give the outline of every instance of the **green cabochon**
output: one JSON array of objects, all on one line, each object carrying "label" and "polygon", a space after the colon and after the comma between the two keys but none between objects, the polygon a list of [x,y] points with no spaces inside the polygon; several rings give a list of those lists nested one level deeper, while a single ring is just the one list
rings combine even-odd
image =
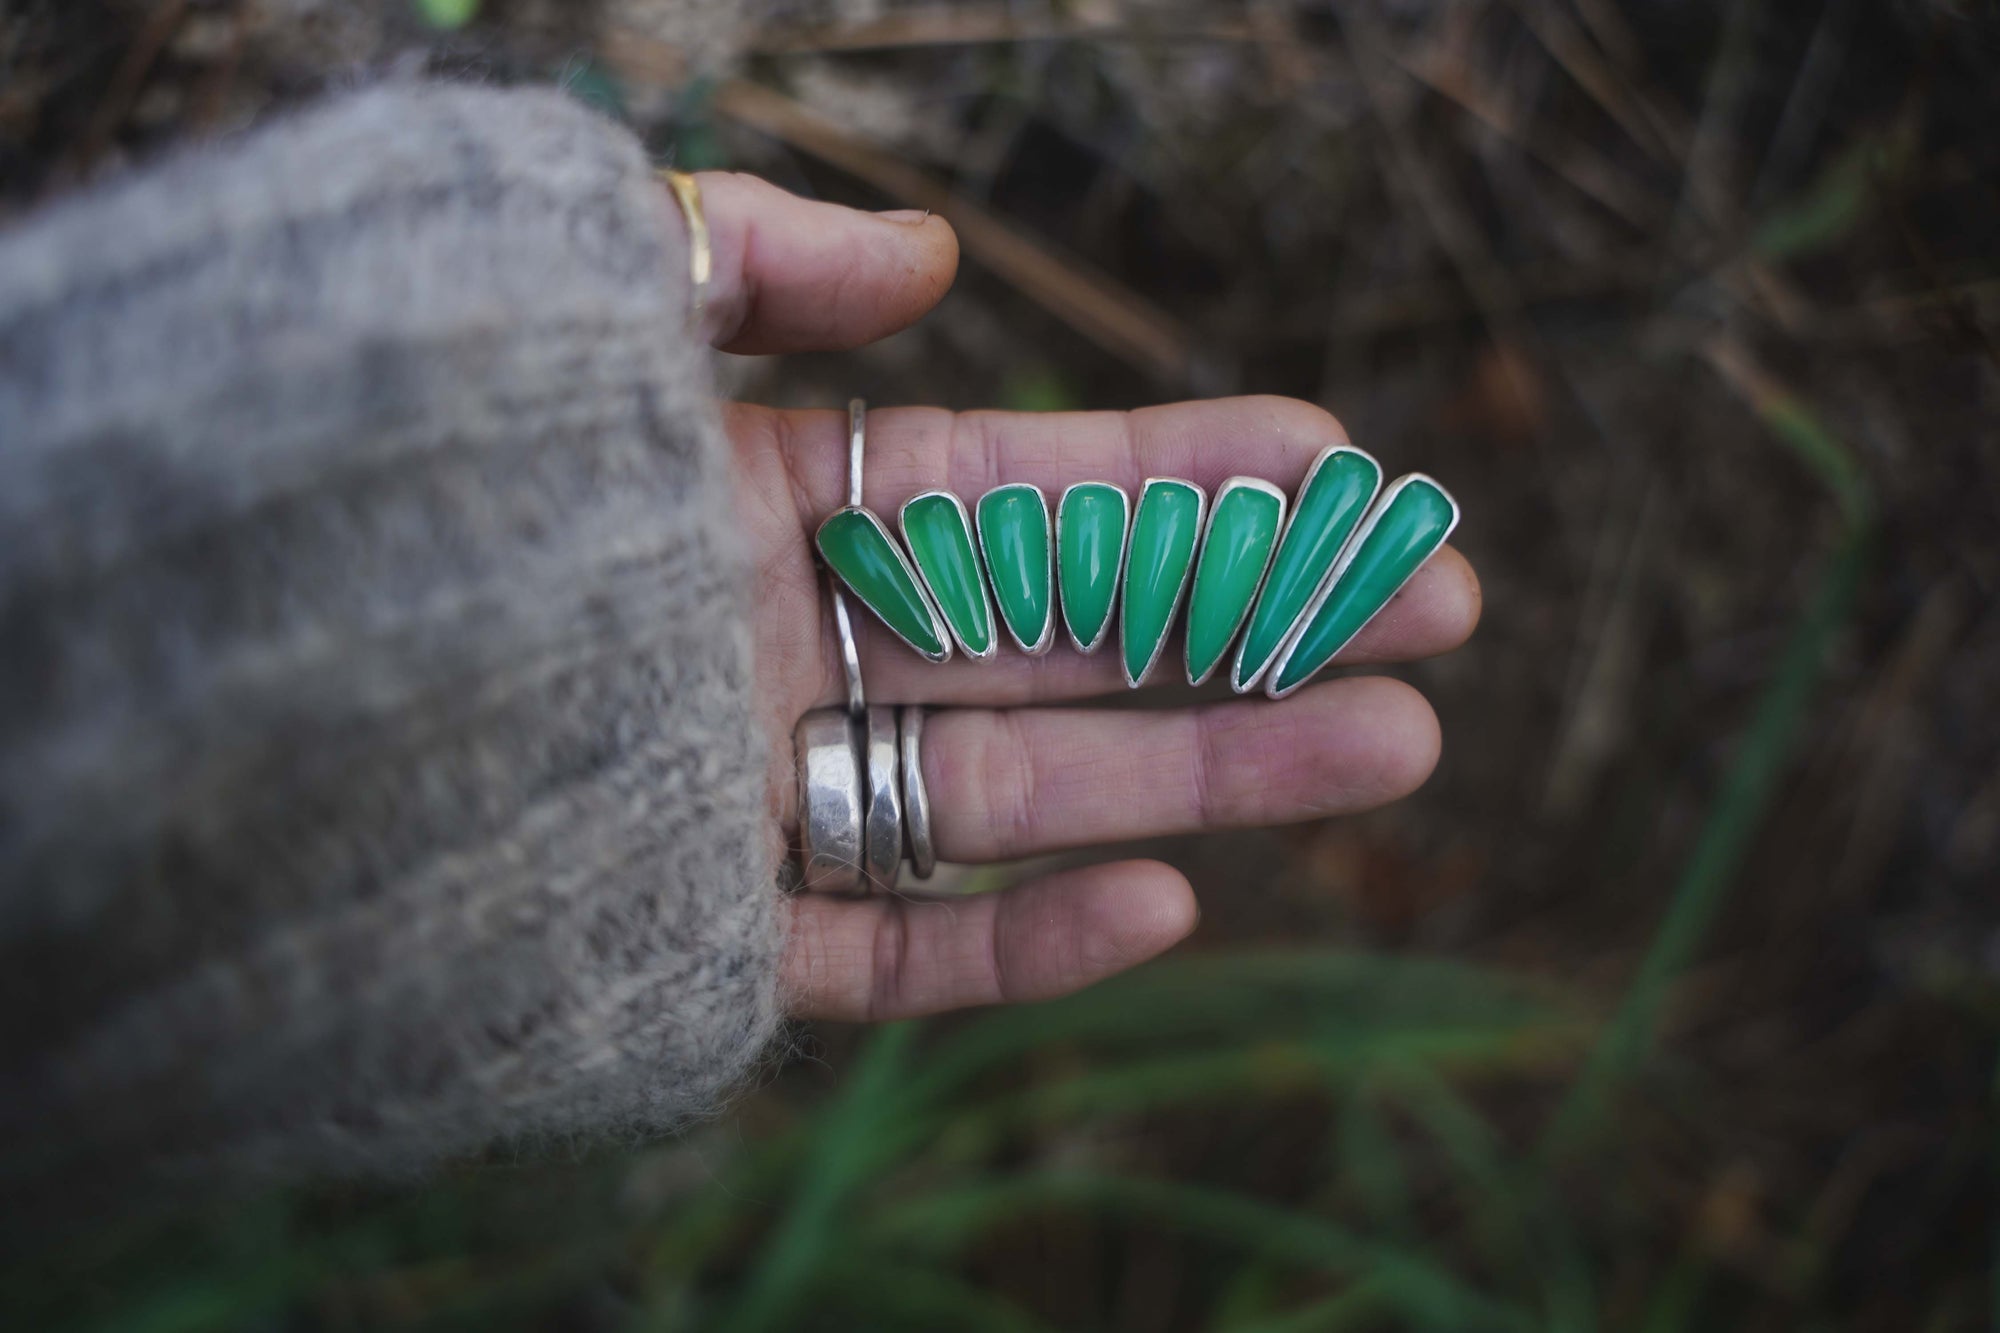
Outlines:
[{"label": "green cabochon", "polygon": [[1177,479],[1149,479],[1142,489],[1133,522],[1124,578],[1121,639],[1124,673],[1129,686],[1140,685],[1163,649],[1191,572],[1205,509],[1205,493],[1193,483]]},{"label": "green cabochon", "polygon": [[1069,486],[1057,506],[1057,546],[1061,609],[1070,637],[1080,652],[1091,653],[1102,644],[1111,623],[1125,550],[1130,501],[1122,488],[1108,483],[1088,482]]},{"label": "green cabochon", "polygon": [[1252,688],[1275,657],[1315,593],[1319,591],[1341,550],[1374,499],[1383,476],[1379,465],[1365,452],[1343,445],[1323,451],[1307,474],[1232,669],[1232,686],[1239,692]]},{"label": "green cabochon", "polygon": [[946,492],[928,492],[907,501],[900,514],[903,537],[918,571],[959,646],[971,658],[984,660],[997,651],[997,631],[968,514],[961,500]]},{"label": "green cabochon", "polygon": [[914,570],[880,519],[865,509],[849,507],[836,512],[819,527],[815,541],[822,557],[844,584],[894,632],[929,660],[940,663],[951,656],[945,627],[918,583]]},{"label": "green cabochon", "polygon": [[1250,609],[1277,544],[1286,505],[1283,493],[1269,483],[1250,478],[1232,478],[1219,489],[1212,503],[1190,595],[1186,644],[1186,667],[1189,684],[1200,684],[1221,663]]},{"label": "green cabochon", "polygon": [[1016,483],[991,490],[978,501],[977,520],[981,548],[1002,620],[1020,647],[1031,654],[1045,651],[1053,640],[1055,607],[1052,571],[1051,530],[1046,500],[1036,486]]},{"label": "green cabochon", "polygon": [[1267,689],[1274,698],[1293,691],[1321,669],[1362,629],[1445,540],[1457,523],[1458,507],[1448,494],[1430,478],[1414,473],[1393,483],[1364,520],[1350,555],[1344,556],[1333,582],[1293,639],[1280,653]]}]

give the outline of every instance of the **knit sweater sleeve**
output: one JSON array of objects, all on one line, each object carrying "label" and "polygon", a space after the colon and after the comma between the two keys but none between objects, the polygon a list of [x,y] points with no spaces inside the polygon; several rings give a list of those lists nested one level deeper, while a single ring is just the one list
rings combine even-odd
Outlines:
[{"label": "knit sweater sleeve", "polygon": [[367,92],[60,204],[0,237],[0,1188],[176,1169],[208,1177],[407,1167],[503,1141],[657,1130],[713,1108],[775,1033],[780,911],[727,460],[700,350],[686,336],[686,256],[678,219],[631,136],[556,93],[416,86]]}]

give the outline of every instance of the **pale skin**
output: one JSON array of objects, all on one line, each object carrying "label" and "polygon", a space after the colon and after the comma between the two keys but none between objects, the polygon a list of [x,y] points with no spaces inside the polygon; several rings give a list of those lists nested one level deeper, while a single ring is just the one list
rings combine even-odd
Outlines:
[{"label": "pale skin", "polygon": [[[1063,641],[1039,659],[1004,648],[993,662],[927,665],[857,607],[857,632],[870,702],[938,705],[925,730],[925,767],[940,858],[985,863],[1156,835],[1275,824],[1363,811],[1408,795],[1429,777],[1440,752],[1438,721],[1422,696],[1400,681],[1362,676],[1318,681],[1279,703],[1260,696],[1145,712],[1042,707],[1125,693],[1114,646],[1085,658]],[[1003,892],[948,903],[794,895],[783,976],[788,1007],[795,1017],[874,1021],[1063,995],[1162,953],[1194,929],[1199,909],[1187,879],[1159,861],[1119,860],[1031,879]],[[1335,417],[1304,401],[1259,397],[1170,404],[1132,412],[1023,414],[892,407],[870,410],[864,502],[886,517],[919,490],[943,486],[969,498],[1001,482],[1034,482],[1052,496],[1077,480],[1112,480],[1134,491],[1147,475],[1184,476],[1211,490],[1233,474],[1257,475],[1293,492],[1316,454],[1346,437]],[[957,239],[941,217],[871,214],[800,199],[750,176],[705,172],[700,178],[716,263],[703,332],[721,351],[753,355],[859,347],[914,323],[941,299],[956,272]],[[846,689],[811,543],[815,527],[846,500],[846,414],[726,404],[723,417],[734,448],[739,516],[755,568],[757,683],[769,737],[774,839],[796,836],[793,728],[803,712],[844,700]],[[1479,615],[1480,587],[1468,562],[1445,547],[1337,660],[1346,664],[1404,662],[1449,651],[1470,636]],[[1383,457],[1391,475],[1427,462]],[[1162,667],[1160,689],[1178,689],[1178,674]]]}]

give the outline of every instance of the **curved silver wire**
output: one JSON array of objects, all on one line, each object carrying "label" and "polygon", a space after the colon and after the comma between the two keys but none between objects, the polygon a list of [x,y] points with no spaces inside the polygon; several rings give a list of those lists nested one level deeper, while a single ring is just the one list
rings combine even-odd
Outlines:
[{"label": "curved silver wire", "polygon": [[847,685],[847,711],[852,717],[859,718],[866,712],[866,701],[862,678],[858,647],[850,614],[844,593],[830,569],[827,573],[827,584],[831,594],[835,626]]},{"label": "curved silver wire", "polygon": [[865,443],[866,407],[865,399],[855,398],[849,402],[849,479],[847,504],[851,507],[860,507],[862,502]]}]

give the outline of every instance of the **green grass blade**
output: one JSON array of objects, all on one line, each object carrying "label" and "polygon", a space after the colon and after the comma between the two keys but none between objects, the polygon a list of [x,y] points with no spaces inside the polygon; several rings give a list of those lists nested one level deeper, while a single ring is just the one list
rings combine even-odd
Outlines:
[{"label": "green grass blade", "polygon": [[1277,1207],[1235,1192],[1188,1184],[1061,1171],[957,1188],[887,1209],[870,1226],[877,1244],[927,1247],[935,1252],[952,1253],[995,1225],[1046,1209],[1077,1208],[1099,1211],[1145,1226],[1165,1227],[1308,1269],[1377,1282],[1387,1303],[1421,1322],[1459,1329],[1535,1327],[1532,1318],[1465,1285],[1452,1272],[1415,1251],[1366,1239],[1317,1217]]},{"label": "green grass blade", "polygon": [[1365,1280],[1353,1283],[1336,1295],[1304,1307],[1265,1318],[1226,1323],[1219,1326],[1221,1333],[1334,1333],[1365,1320],[1371,1320],[1383,1309],[1385,1302],[1381,1283]]},{"label": "green grass blade", "polygon": [[1108,1063],[1016,1092],[1001,1094],[960,1112],[970,1128],[991,1129],[999,1125],[1035,1119],[1099,1118],[1166,1107],[1238,1102],[1246,1097],[1275,1097],[1349,1085],[1387,1067],[1423,1063],[1463,1074],[1533,1070],[1549,1064],[1551,1053],[1581,1050],[1586,1029],[1576,1025],[1485,1029],[1469,1026],[1458,1029],[1344,1034],[1338,1042],[1268,1041],[1252,1047]]},{"label": "green grass blade", "polygon": [[1548,1178],[1533,1164],[1511,1158],[1490,1124],[1447,1082],[1430,1069],[1414,1067],[1398,1071],[1394,1087],[1401,1104],[1439,1147],[1459,1186],[1474,1243],[1495,1272],[1516,1274],[1535,1282],[1546,1309],[1546,1325],[1551,1332],[1593,1328],[1596,1291],[1588,1261],[1569,1217],[1548,1198]]},{"label": "green grass blade", "polygon": [[1051,1043],[1068,1041],[1139,1053],[1152,1049],[1183,1051],[1205,1042],[1228,1046],[1319,1033],[1328,1041],[1456,1017],[1490,1026],[1555,1017],[1554,993],[1513,977],[1440,959],[1319,950],[1215,955],[1168,961],[1128,974],[1061,1001],[995,1011],[955,1031],[906,1091],[915,1100],[940,1100],[981,1075]]},{"label": "green grass blade", "polygon": [[1401,1152],[1370,1087],[1364,1084],[1348,1098],[1339,1122],[1339,1177],[1342,1187],[1354,1195],[1370,1225],[1371,1233],[1407,1239],[1417,1234],[1416,1216]]},{"label": "green grass blade", "polygon": [[875,1329],[898,1327],[971,1333],[1050,1333],[1050,1326],[1001,1298],[935,1269],[887,1260],[875,1253],[840,1255],[840,1261],[829,1266],[825,1288],[847,1309],[865,1320],[854,1326]]},{"label": "green grass blade", "polygon": [[1708,1264],[1695,1259],[1683,1259],[1670,1270],[1648,1303],[1647,1311],[1638,1325],[1639,1333],[1680,1333],[1705,1326],[1695,1320],[1700,1300],[1705,1291],[1709,1274]]},{"label": "green grass blade", "polygon": [[1872,496],[1850,452],[1801,401],[1779,389],[1732,349],[1711,350],[1711,360],[1722,375],[1748,396],[1766,425],[1831,490],[1846,522],[1846,534],[1795,623],[1773,677],[1760,693],[1750,726],[1710,810],[1639,969],[1587,1065],[1553,1121],[1545,1144],[1559,1152],[1601,1125],[1609,1094],[1650,1052],[1672,983],[1693,957],[1738,870],[1796,744],[1833,643],[1852,606],[1868,556]]},{"label": "green grass blade", "polygon": [[1692,958],[1727,891],[1770,802],[1783,766],[1790,756],[1823,671],[1828,649],[1851,607],[1865,560],[1866,540],[1858,536],[1845,542],[1794,628],[1775,677],[1761,695],[1753,720],[1672,894],[1668,908],[1633,981],[1552,1127],[1550,1143],[1558,1149],[1600,1124],[1610,1090],[1643,1060],[1654,1041],[1671,984]]},{"label": "green grass blade", "polygon": [[718,1327],[737,1333],[782,1326],[812,1283],[827,1251],[834,1247],[843,1225],[839,1215],[848,1198],[883,1165],[890,1149],[881,1136],[915,1029],[908,1023],[880,1028],[852,1069],[850,1087],[819,1117],[819,1131],[789,1208],[763,1252],[762,1259],[743,1285],[743,1297]]}]

